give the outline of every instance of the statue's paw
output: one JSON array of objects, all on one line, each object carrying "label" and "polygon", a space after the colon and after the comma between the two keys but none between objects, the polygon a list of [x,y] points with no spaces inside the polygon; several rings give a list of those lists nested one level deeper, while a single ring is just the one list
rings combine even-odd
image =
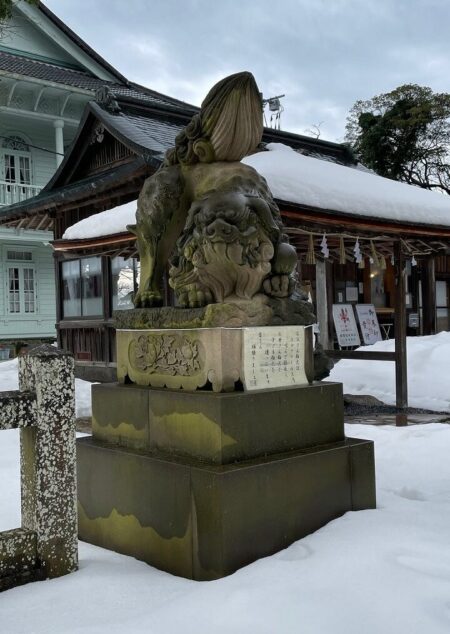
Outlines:
[{"label": "statue's paw", "polygon": [[295,286],[295,282],[294,278],[288,275],[275,275],[264,280],[263,284],[263,288],[266,294],[270,296],[275,297],[281,298],[290,296],[293,291]]},{"label": "statue's paw", "polygon": [[215,302],[211,293],[207,288],[195,285],[178,293],[178,304],[182,307],[189,308],[193,308],[202,307],[206,305]]},{"label": "statue's paw", "polygon": [[134,304],[136,308],[153,307],[160,306],[164,303],[161,295],[158,291],[146,290],[148,291],[137,292],[135,299]]}]

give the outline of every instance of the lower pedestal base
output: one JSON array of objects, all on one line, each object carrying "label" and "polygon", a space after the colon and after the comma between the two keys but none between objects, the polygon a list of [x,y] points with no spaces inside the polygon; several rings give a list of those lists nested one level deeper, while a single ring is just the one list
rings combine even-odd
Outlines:
[{"label": "lower pedestal base", "polygon": [[197,580],[208,580],[223,577],[261,557],[275,553],[348,511],[375,508],[375,484],[373,442],[351,439],[342,442],[235,464],[212,466],[186,460],[165,459],[129,449],[113,447],[88,438],[78,439],[79,536],[82,540],[138,558],[170,573]]}]

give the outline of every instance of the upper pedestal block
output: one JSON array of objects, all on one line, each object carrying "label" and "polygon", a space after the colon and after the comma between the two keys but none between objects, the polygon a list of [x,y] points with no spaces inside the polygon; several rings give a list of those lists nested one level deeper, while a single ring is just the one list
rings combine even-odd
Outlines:
[{"label": "upper pedestal block", "polygon": [[92,386],[93,422],[93,435],[95,439],[123,446],[171,455],[184,456],[213,464],[222,464],[344,440],[342,385],[335,383],[315,383],[306,386],[250,392],[217,393],[201,391],[194,392],[140,387],[135,385],[97,384]]}]

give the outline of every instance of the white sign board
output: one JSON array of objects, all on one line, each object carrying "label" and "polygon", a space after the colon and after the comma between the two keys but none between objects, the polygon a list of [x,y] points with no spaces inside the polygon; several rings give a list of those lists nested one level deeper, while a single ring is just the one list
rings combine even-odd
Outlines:
[{"label": "white sign board", "polygon": [[259,327],[243,328],[243,378],[244,388],[249,391],[258,389],[307,384],[308,380],[305,371],[305,330],[309,327],[299,326],[287,326],[275,327]]},{"label": "white sign board", "polygon": [[341,347],[360,346],[360,339],[354,314],[353,309],[351,304],[333,304],[332,309],[334,325],[339,344]]},{"label": "white sign board", "polygon": [[382,340],[379,324],[374,305],[372,304],[356,304],[356,310],[364,344],[367,346]]}]

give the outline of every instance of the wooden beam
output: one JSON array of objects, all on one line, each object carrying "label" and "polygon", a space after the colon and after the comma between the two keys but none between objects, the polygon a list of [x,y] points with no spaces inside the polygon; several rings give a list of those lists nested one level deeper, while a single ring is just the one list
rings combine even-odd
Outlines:
[{"label": "wooden beam", "polygon": [[316,306],[317,320],[319,324],[320,331],[319,336],[319,340],[322,346],[326,349],[331,348],[331,343],[329,335],[329,321],[327,283],[327,268],[325,260],[316,260]]},{"label": "wooden beam", "polygon": [[394,243],[395,273],[395,365],[396,387],[396,406],[401,409],[407,408],[408,404],[407,379],[407,356],[406,333],[406,299],[405,295],[406,285],[406,265],[402,251],[400,239]]},{"label": "wooden beam", "polygon": [[391,361],[396,361],[396,356],[395,352],[385,352],[367,351],[359,350],[361,351],[351,350],[330,350],[325,351],[326,355],[332,358],[343,359],[366,360]]},{"label": "wooden beam", "polygon": [[446,239],[450,238],[450,226],[405,223],[366,216],[358,216],[327,209],[318,208],[306,205],[302,205],[276,199],[278,205],[283,218],[301,223],[319,233],[323,233],[328,227],[332,227],[337,231],[344,233],[355,232],[355,236],[360,235],[362,231],[370,232],[400,238],[410,237],[424,239],[431,238]]},{"label": "wooden beam", "polygon": [[38,223],[36,227],[36,230],[40,230],[42,227],[47,221],[49,217],[48,214],[44,214],[41,219]]},{"label": "wooden beam", "polygon": [[[112,316],[112,304],[111,273],[111,262],[109,257],[104,255],[101,257],[102,275],[102,281],[103,291],[102,295],[103,299],[103,303],[102,307],[104,320],[110,320]],[[107,362],[111,362],[110,347],[110,336],[109,329],[105,328],[103,332],[103,341],[104,351],[103,360]]]}]

